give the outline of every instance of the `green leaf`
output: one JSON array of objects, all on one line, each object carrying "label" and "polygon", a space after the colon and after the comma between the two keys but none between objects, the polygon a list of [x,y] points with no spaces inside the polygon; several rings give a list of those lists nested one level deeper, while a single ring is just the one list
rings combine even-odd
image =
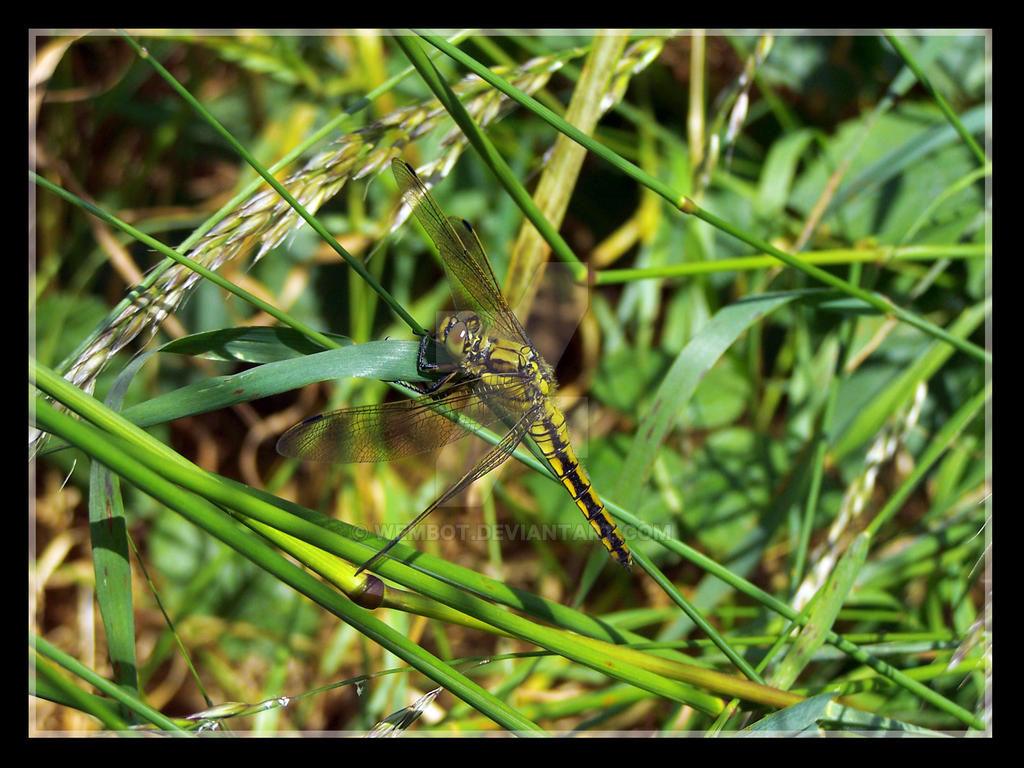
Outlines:
[{"label": "green leaf", "polygon": [[751,732],[772,732],[776,735],[793,734],[817,730],[819,721],[824,715],[835,694],[827,693],[818,695],[769,715],[750,726],[746,731]]},{"label": "green leaf", "polygon": [[324,380],[351,377],[378,379],[386,381],[425,381],[417,366],[419,344],[411,341],[384,340],[349,346],[267,364],[236,374],[212,378],[183,387],[125,410],[123,416],[139,426],[147,426],[210,411],[276,394]]},{"label": "green leaf", "polygon": [[760,181],[757,196],[758,212],[763,216],[769,218],[782,216],[785,207],[790,197],[792,185],[798,166],[808,147],[817,135],[816,131],[809,129],[802,129],[785,134],[770,148],[761,172]]},{"label": "green leaf", "polygon": [[664,378],[651,407],[639,425],[631,448],[624,462],[619,479],[616,499],[621,506],[628,508],[634,507],[655,460],[659,449],[670,431],[675,426],[687,403],[701,382],[721,356],[750,326],[775,310],[795,300],[808,297],[807,291],[764,294],[740,300],[722,309],[690,341],[680,353]]},{"label": "green leaf", "polygon": [[868,555],[871,536],[863,532],[858,535],[840,560],[835,569],[813,599],[815,603],[808,617],[808,621],[771,679],[772,685],[785,689],[791,686],[825,641]]},{"label": "green leaf", "polygon": [[[863,382],[849,380],[850,395],[858,400],[848,408],[849,417],[844,421],[837,421],[830,439],[832,456],[838,460],[874,437],[885,422],[898,409],[910,401],[919,383],[930,379],[956,351],[943,341],[930,342],[911,364],[879,384],[865,389]],[[989,302],[983,302],[965,310],[949,329],[952,334],[965,338],[979,326],[988,314]]]},{"label": "green leaf", "polygon": [[[216,360],[255,363],[266,363],[292,359],[324,351],[323,347],[292,328],[284,327],[248,327],[244,328],[228,328],[193,334],[162,345],[161,351]],[[323,334],[337,342],[339,347],[352,345],[352,341],[346,337],[334,334]]]}]

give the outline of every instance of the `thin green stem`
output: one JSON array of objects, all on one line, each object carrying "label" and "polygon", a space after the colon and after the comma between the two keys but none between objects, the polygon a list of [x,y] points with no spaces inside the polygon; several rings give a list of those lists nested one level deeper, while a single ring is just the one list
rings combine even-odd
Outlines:
[{"label": "thin green stem", "polygon": [[914,74],[918,81],[929,93],[958,134],[975,156],[982,166],[987,166],[989,161],[984,151],[967,130],[948,102],[936,88],[912,55],[894,33],[886,33],[885,37]]},{"label": "thin green stem", "polygon": [[124,691],[121,687],[99,675],[43,638],[31,634],[30,643],[39,655],[52,661],[88,683],[100,691],[138,714],[147,721],[167,731],[185,733],[182,729],[171,720]]},{"label": "thin green stem", "polygon": [[[834,265],[860,263],[870,263],[892,267],[904,262],[931,261],[939,259],[969,259],[984,258],[986,251],[985,244],[964,244],[930,245],[884,246],[872,248],[840,249],[805,252],[800,255],[804,261],[811,264]],[[777,259],[766,256],[752,256],[676,264],[642,268],[600,270],[594,273],[593,282],[597,285],[608,285],[647,279],[656,279],[735,271],[747,271],[767,268],[777,264]]]},{"label": "thin green stem", "polygon": [[336,342],[314,329],[236,285],[215,272],[179,253],[165,244],[117,218],[95,205],[82,199],[31,171],[29,171],[30,180],[86,211],[112,226],[124,232],[170,259],[192,270],[204,278],[244,300],[283,323],[293,328],[327,349],[332,349],[338,346]]},{"label": "thin green stem", "polygon": [[730,645],[690,602],[684,598],[675,586],[655,564],[651,559],[645,556],[642,552],[637,551],[633,553],[634,559],[640,566],[684,612],[694,623],[696,627],[713,641],[719,649],[742,674],[749,680],[763,685],[764,681],[758,673]]},{"label": "thin green stem", "polygon": [[990,380],[984,387],[966,402],[945,422],[916,463],[913,471],[890,498],[885,505],[872,520],[866,529],[868,533],[875,535],[882,525],[890,519],[901,507],[920,482],[938,460],[947,450],[957,435],[977,414],[983,407],[991,394],[992,384]]},{"label": "thin green stem", "polygon": [[564,133],[636,181],[660,195],[681,212],[691,214],[718,229],[806,274],[816,280],[837,288],[850,295],[860,299],[879,310],[942,340],[960,350],[985,362],[991,362],[991,354],[970,342],[952,336],[941,328],[900,307],[886,297],[854,285],[777,248],[765,241],[713,214],[574,127],[556,114],[438,36],[421,34],[422,38],[441,50],[560,131]]},{"label": "thin green stem", "polygon": [[462,130],[468,140],[551,248],[558,259],[569,265],[578,281],[585,281],[587,269],[546,218],[499,153],[475,123],[415,39],[408,36],[394,38],[400,47],[445,108]]},{"label": "thin green stem", "polygon": [[381,286],[365,267],[362,262],[347,252],[315,217],[305,210],[274,176],[258,162],[238,140],[225,128],[158,62],[149,55],[148,51],[129,36],[124,36],[142,58],[146,59],[169,85],[211,125],[214,129],[320,236],[385,302],[418,336],[428,334],[394,297]]},{"label": "thin green stem", "polygon": [[[36,405],[39,426],[82,449],[158,501],[170,507],[262,568],[320,605],[424,674],[485,713],[505,728],[540,735],[540,728],[367,611],[285,559],[256,535],[239,526],[216,507],[212,501],[228,506],[245,500],[222,492],[228,487],[193,467],[184,467],[185,461],[167,462],[162,459],[163,451],[137,450],[138,446],[112,434],[102,432],[92,424],[74,419],[42,400]],[[38,366],[33,366],[37,384],[60,387],[58,377]]]}]

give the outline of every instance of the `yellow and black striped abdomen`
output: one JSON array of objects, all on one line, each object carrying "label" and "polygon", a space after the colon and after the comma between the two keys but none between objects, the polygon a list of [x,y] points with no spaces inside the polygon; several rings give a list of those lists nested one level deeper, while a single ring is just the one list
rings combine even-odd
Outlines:
[{"label": "yellow and black striped abdomen", "polygon": [[571,446],[564,417],[549,399],[544,399],[544,415],[530,427],[529,432],[559,479],[597,534],[599,538],[614,559],[630,571],[632,566],[632,556],[614,521],[592,487],[590,480],[579,463]]}]

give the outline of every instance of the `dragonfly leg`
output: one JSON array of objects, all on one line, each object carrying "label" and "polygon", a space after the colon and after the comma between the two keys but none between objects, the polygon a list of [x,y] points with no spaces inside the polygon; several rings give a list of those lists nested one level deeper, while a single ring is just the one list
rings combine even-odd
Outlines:
[{"label": "dragonfly leg", "polygon": [[432,394],[455,378],[460,372],[458,369],[447,374],[438,380],[431,382],[405,382],[407,381],[397,382],[404,386],[422,394]]},{"label": "dragonfly leg", "polygon": [[[425,335],[421,337],[417,363],[418,367],[421,371],[433,371],[437,370],[448,371],[453,370],[458,368],[458,364],[451,361],[441,363],[437,362],[436,355],[437,348],[434,337],[430,335]],[[434,360],[428,359],[428,348],[434,343]]]},{"label": "dragonfly leg", "polygon": [[419,370],[425,372],[443,372],[448,374],[433,382],[421,383],[401,382],[402,384],[423,394],[431,394],[452,380],[461,370],[457,364],[451,362],[439,363],[428,359],[428,348],[434,340],[431,336],[424,334],[421,338],[417,364]]},{"label": "dragonfly leg", "polygon": [[471,484],[507,460],[522,440],[531,424],[537,419],[540,409],[534,408],[521,416],[517,422],[512,424],[508,433],[467,473],[457,482],[451,486],[423,511],[414,518],[406,527],[383,548],[366,561],[356,570],[355,575],[358,575],[378,560],[400,541],[406,534],[432,512],[447,501],[460,493]]}]

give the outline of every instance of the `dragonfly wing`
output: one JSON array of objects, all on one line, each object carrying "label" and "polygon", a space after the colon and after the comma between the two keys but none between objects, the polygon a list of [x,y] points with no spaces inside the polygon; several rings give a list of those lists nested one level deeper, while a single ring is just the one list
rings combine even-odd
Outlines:
[{"label": "dragonfly wing", "polygon": [[524,413],[499,442],[461,478],[444,492],[431,504],[419,514],[395,537],[383,548],[376,553],[357,570],[357,574],[373,564],[403,538],[406,534],[440,506],[463,491],[474,482],[502,464],[511,456],[526,434],[532,424],[539,418],[541,409],[537,408]]},{"label": "dragonfly wing", "polygon": [[509,306],[504,296],[497,287],[497,283],[491,266],[476,232],[468,221],[456,216],[448,216],[449,222],[461,241],[472,263],[484,265],[477,271],[484,272],[485,267],[493,282],[497,295],[491,302],[497,302],[497,306],[487,308],[489,328],[496,330],[505,338],[514,339],[526,344],[531,344],[522,325],[514,311]]},{"label": "dragonfly wing", "polygon": [[325,462],[370,462],[385,461],[428,451],[465,437],[470,431],[453,419],[459,413],[486,427],[499,426],[500,431],[505,431],[504,417],[487,405],[477,388],[475,379],[454,385],[442,391],[407,400],[340,410],[312,417],[291,428],[280,437],[276,448],[281,455],[306,460]]},{"label": "dragonfly wing", "polygon": [[502,295],[492,268],[472,227],[462,219],[446,216],[412,168],[397,157],[392,162],[392,169],[404,199],[439,251],[446,272],[456,308],[479,313],[487,326],[511,338],[528,342],[522,327]]}]

